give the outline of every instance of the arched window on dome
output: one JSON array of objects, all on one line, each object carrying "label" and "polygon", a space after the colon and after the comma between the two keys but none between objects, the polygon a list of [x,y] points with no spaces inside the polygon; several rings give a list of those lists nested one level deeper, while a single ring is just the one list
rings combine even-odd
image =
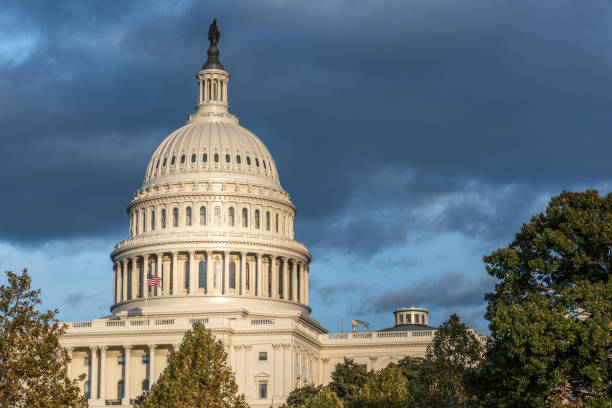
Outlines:
[{"label": "arched window on dome", "polygon": [[214,220],[215,226],[220,226],[222,225],[221,214],[221,208],[218,206],[217,205],[214,209]]},{"label": "arched window on dome", "polygon": [[185,154],[182,154],[181,157],[181,164],[184,164],[185,162]]},{"label": "arched window on dome", "polygon": [[178,208],[175,207],[173,210],[173,225],[174,227],[178,227],[179,216],[178,212]]},{"label": "arched window on dome", "polygon": [[186,224],[187,226],[191,226],[192,224],[192,211],[191,207],[187,207],[186,210]]},{"label": "arched window on dome", "polygon": [[202,226],[206,226],[206,208],[205,206],[201,206],[200,209],[200,225]]},{"label": "arched window on dome", "polygon": [[220,83],[220,101],[223,101],[224,99],[224,85],[225,85],[223,80],[221,80]]},{"label": "arched window on dome", "polygon": [[213,98],[216,102],[217,98],[217,81],[214,81],[213,84]]},{"label": "arched window on dome", "polygon": [[262,159],[263,167],[265,169],[266,169],[266,165],[265,160]]},{"label": "arched window on dome", "polygon": [[147,219],[146,214],[146,210],[142,209],[144,210],[141,210],[142,224],[143,229],[143,233],[146,232]]},{"label": "arched window on dome", "polygon": [[238,155],[237,154],[236,159],[237,164],[241,164],[241,157],[242,156]]},{"label": "arched window on dome", "polygon": [[258,168],[259,166],[259,162],[258,158],[255,158],[255,163]]},{"label": "arched window on dome", "polygon": [[198,287],[206,289],[206,260],[202,260],[199,262],[198,273]]},{"label": "arched window on dome", "polygon": [[153,208],[151,211],[151,231],[155,230],[155,211]]},{"label": "arched window on dome", "polygon": [[231,157],[231,155],[229,154],[225,154],[225,157],[226,163],[230,163]]},{"label": "arched window on dome", "polygon": [[196,155],[195,153],[191,155],[191,163],[195,163],[196,159]]},{"label": "arched window on dome", "polygon": [[249,167],[251,164],[251,159],[248,155],[246,158],[247,164]]},{"label": "arched window on dome", "polygon": [[139,213],[136,209],[136,211],[134,211],[135,225],[135,235],[138,235],[139,233]]},{"label": "arched window on dome", "polygon": [[216,290],[220,287],[221,281],[221,266],[220,262],[218,260],[214,261],[214,267],[213,282],[213,286]]},{"label": "arched window on dome", "polygon": [[245,290],[249,291],[250,289],[250,281],[251,283],[250,274],[250,266],[249,262],[246,262],[245,269]]},{"label": "arched window on dome", "polygon": [[228,282],[230,290],[231,289],[236,289],[236,269],[235,262],[231,261],[229,264],[229,277]]},{"label": "arched window on dome", "polygon": [[211,93],[212,88],[211,79],[207,80],[208,86],[207,98],[210,102],[211,98],[212,92]]},{"label": "arched window on dome", "polygon": [[260,228],[260,213],[258,209],[256,210],[255,211],[255,228],[258,229]]},{"label": "arched window on dome", "polygon": [[202,158],[202,162],[205,163],[207,162],[207,153],[203,153]]},{"label": "arched window on dome", "polygon": [[220,154],[216,153],[214,155],[214,162],[217,163],[219,162],[219,155]]},{"label": "arched window on dome", "polygon": [[266,230],[269,231],[270,229],[270,213],[268,210],[266,213]]},{"label": "arched window on dome", "polygon": [[166,167],[167,161],[167,157],[164,157],[162,165],[162,167]]},{"label": "arched window on dome", "polygon": [[242,211],[242,226],[246,228],[248,227],[248,210],[245,208],[243,208]]},{"label": "arched window on dome", "polygon": [[229,226],[235,226],[235,218],[234,209],[233,207],[229,207],[228,212],[228,222]]},{"label": "arched window on dome", "polygon": [[174,165],[175,163],[176,157],[174,156],[172,156],[171,161],[171,165]]},{"label": "arched window on dome", "polygon": [[158,159],[156,163],[155,169],[157,170],[159,168],[160,160]]},{"label": "arched window on dome", "polygon": [[275,218],[275,228],[277,234],[279,231],[279,215],[280,214],[276,213]]},{"label": "arched window on dome", "polygon": [[161,212],[161,229],[166,228],[166,209],[162,209]]}]

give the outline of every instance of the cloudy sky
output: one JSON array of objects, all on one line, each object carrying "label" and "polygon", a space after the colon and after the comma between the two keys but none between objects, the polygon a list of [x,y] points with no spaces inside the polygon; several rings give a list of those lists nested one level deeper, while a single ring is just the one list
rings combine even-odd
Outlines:
[{"label": "cloudy sky", "polygon": [[311,267],[311,304],[314,316],[333,332],[343,317],[345,331],[353,317],[368,321],[377,329],[392,325],[392,309],[399,306],[428,306],[434,326],[455,312],[478,330],[486,330],[483,296],[495,283],[485,272],[482,256],[509,243],[522,224],[544,208],[549,198],[564,190],[611,189],[612,161],[612,4],[608,1],[531,0],[265,1],[0,1],[0,270],[30,269],[35,287],[42,287],[45,307],[59,308],[61,320],[86,320],[107,314],[112,298],[112,266],[108,256],[115,242],[127,238],[128,222],[125,207],[142,182],[146,164],[155,147],[192,112],[196,97],[195,74],[205,60],[208,26],[215,16],[221,29],[221,59],[230,74],[230,110],[266,143],[277,163],[282,184],[298,208],[295,238],[308,245],[314,257]]}]

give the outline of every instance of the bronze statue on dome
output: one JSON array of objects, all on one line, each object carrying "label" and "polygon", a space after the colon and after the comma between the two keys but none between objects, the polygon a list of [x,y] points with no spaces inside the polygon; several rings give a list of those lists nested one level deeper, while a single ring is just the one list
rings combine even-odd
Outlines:
[{"label": "bronze statue on dome", "polygon": [[216,45],[218,42],[220,38],[220,33],[217,26],[216,19],[213,19],[213,23],[210,25],[208,33],[208,38],[210,42],[211,45]]}]

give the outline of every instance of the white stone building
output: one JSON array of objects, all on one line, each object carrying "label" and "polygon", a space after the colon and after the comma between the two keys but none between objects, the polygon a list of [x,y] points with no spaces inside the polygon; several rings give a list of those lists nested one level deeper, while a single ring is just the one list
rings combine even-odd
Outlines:
[{"label": "white stone building", "polygon": [[[310,314],[308,285],[311,256],[306,246],[294,239],[293,224],[296,208],[280,184],[275,163],[269,151],[258,137],[238,123],[238,118],[229,113],[228,96],[229,74],[219,61],[214,29],[211,25],[211,45],[204,68],[197,73],[198,97],[196,112],[188,117],[187,124],[167,136],[153,154],[147,167],[143,184],[127,207],[130,221],[128,239],[117,243],[111,255],[114,266],[114,290],[110,316],[90,321],[72,322],[61,342],[73,356],[69,371],[73,378],[86,373],[82,386],[91,406],[131,406],[136,398],[146,392],[164,368],[170,355],[180,344],[184,333],[196,321],[205,323],[224,343],[240,389],[251,407],[279,407],[296,386],[327,383],[334,368],[346,355],[371,369],[378,369],[407,355],[423,355],[435,332],[428,324],[428,310],[412,308],[395,310],[395,326],[379,332],[328,333]],[[146,280],[149,274],[161,278],[161,288],[147,287]]]}]

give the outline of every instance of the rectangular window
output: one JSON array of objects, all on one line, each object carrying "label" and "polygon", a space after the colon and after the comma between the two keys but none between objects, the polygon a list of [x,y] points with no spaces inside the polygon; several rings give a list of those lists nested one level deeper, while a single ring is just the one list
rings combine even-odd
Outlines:
[{"label": "rectangular window", "polygon": [[259,352],[259,361],[267,361],[267,352]]},{"label": "rectangular window", "polygon": [[149,355],[143,355],[142,358],[142,363],[144,364],[148,364],[150,360]]},{"label": "rectangular window", "polygon": [[125,363],[125,356],[121,355],[119,356],[118,357],[118,364],[120,365],[124,365]]},{"label": "rectangular window", "polygon": [[84,365],[87,366],[91,366],[91,357],[88,356],[84,358]]},{"label": "rectangular window", "polygon": [[406,317],[406,323],[409,324],[411,323],[411,314],[407,314]]},{"label": "rectangular window", "polygon": [[262,399],[267,399],[267,387],[268,385],[267,380],[261,380],[263,381],[259,381],[259,398]]},{"label": "rectangular window", "polygon": [[415,324],[419,324],[419,316],[420,315],[416,314],[414,316],[415,321],[414,322]]}]

